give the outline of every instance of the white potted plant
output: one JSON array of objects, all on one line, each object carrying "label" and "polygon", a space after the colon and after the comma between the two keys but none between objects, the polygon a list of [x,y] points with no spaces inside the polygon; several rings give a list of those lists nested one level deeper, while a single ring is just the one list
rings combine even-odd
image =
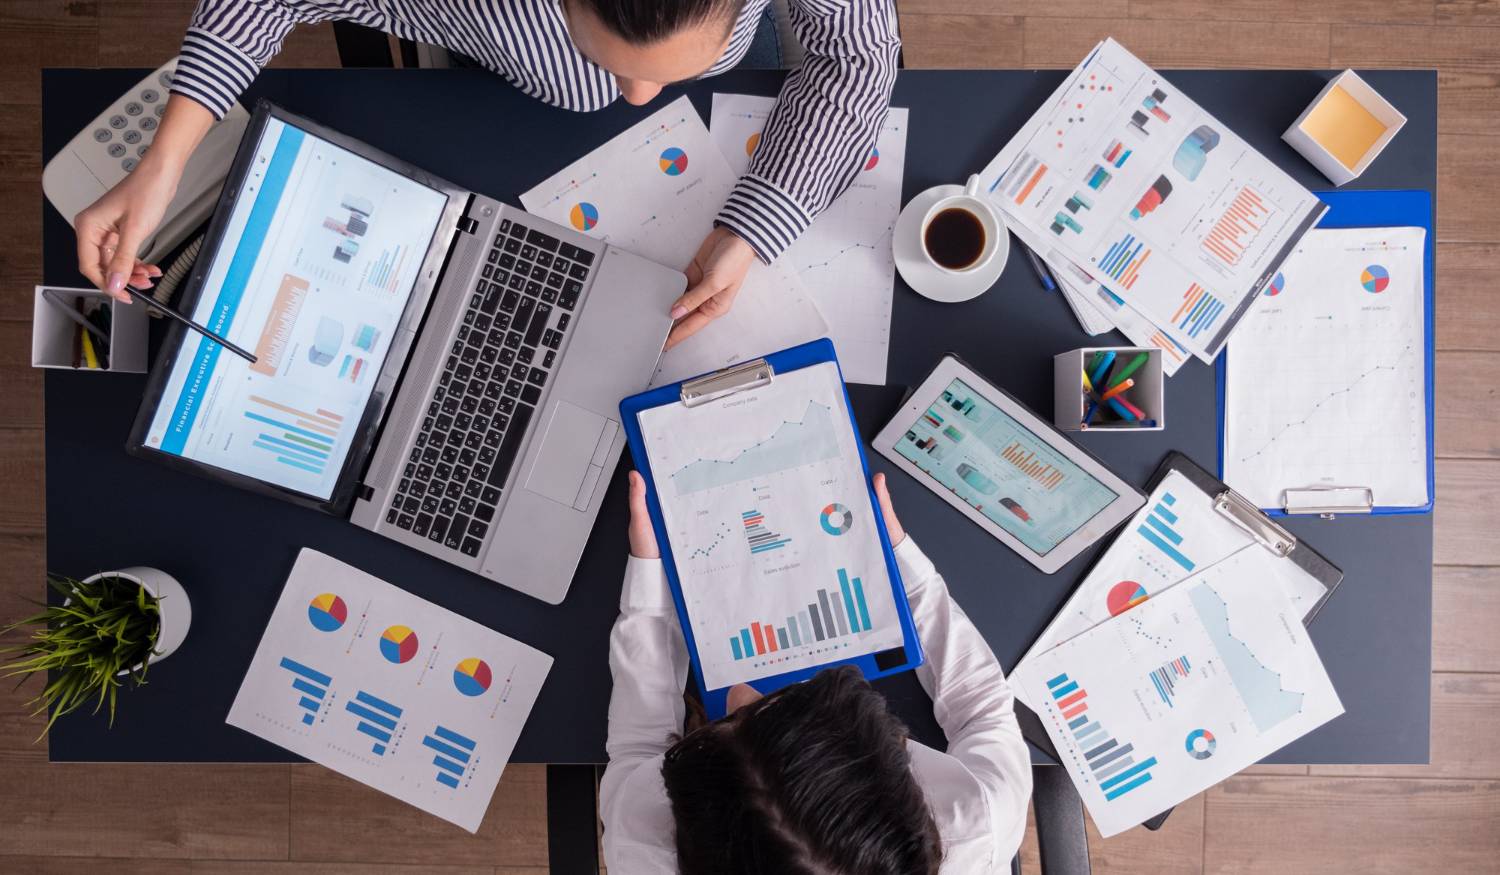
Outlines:
[{"label": "white potted plant", "polygon": [[36,627],[22,642],[0,650],[5,655],[4,678],[52,672],[47,684],[30,703],[37,713],[49,713],[43,736],[57,719],[93,700],[95,714],[107,704],[112,726],[118,690],[126,684],[137,687],[145,682],[148,667],[170,656],[185,640],[191,621],[191,605],[179,581],[156,568],[134,567],[99,573],[80,580],[49,574],[48,585],[65,599],[58,605],[41,604],[42,611],[0,630],[6,636],[25,627]]}]

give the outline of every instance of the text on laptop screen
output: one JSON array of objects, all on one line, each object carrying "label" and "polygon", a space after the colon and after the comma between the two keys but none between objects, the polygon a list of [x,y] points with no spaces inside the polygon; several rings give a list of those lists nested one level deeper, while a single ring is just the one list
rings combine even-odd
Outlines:
[{"label": "text on laptop screen", "polygon": [[330,498],[447,201],[446,195],[273,117],[267,120],[217,249],[210,253],[207,280],[191,317],[258,357],[253,365],[197,334],[186,331],[147,436],[147,446],[325,500]]}]

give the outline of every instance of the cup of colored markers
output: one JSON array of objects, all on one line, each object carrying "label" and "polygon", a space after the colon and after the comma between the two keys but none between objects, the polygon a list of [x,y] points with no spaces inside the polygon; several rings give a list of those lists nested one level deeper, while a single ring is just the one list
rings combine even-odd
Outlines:
[{"label": "cup of colored markers", "polygon": [[1085,347],[1054,356],[1054,424],[1064,431],[1156,431],[1164,428],[1164,377],[1160,350],[1155,348],[1127,347]]}]

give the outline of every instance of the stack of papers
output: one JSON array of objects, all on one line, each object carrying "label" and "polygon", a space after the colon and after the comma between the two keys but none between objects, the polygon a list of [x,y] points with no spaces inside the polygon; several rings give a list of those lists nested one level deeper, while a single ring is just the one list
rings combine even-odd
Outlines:
[{"label": "stack of papers", "polygon": [[1010,676],[1019,697],[1039,715],[1102,835],[1110,836],[1148,819],[1245,768],[1342,713],[1342,706],[1302,623],[1327,590],[1294,562],[1276,556],[1212,507],[1212,499],[1178,471],[1169,472]]},{"label": "stack of papers", "polygon": [[1115,41],[1107,39],[1093,50],[980,175],[987,197],[1003,212],[1012,231],[1051,265],[1071,308],[1090,334],[1118,327],[1135,343],[1162,347],[1168,374],[1192,356],[1210,363],[1280,264],[1326,209],[1317,198]]},{"label": "stack of papers", "polygon": [[[678,270],[686,270],[737,180],[688,98],[681,97],[520,196],[523,206],[533,213]],[[664,354],[652,385],[671,383],[825,336],[829,325],[797,276],[786,267],[784,259],[770,266],[754,262],[731,311]]]}]

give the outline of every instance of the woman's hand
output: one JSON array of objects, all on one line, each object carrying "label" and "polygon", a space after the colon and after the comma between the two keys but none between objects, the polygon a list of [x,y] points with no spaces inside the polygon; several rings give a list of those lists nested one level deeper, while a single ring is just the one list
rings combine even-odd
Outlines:
[{"label": "woman's hand", "polygon": [[881,513],[891,540],[892,548],[898,545],[905,539],[906,534],[893,509],[890,496],[887,489],[886,476],[882,473],[877,473],[872,480],[876,493]]},{"label": "woman's hand", "polygon": [[646,504],[646,487],[642,477],[637,471],[629,471],[629,506],[630,510],[629,541],[631,556],[642,559],[659,559],[660,555],[652,524]]},{"label": "woman's hand", "polygon": [[90,281],[122,302],[129,303],[132,299],[123,289],[127,283],[138,288],[148,287],[161,273],[157,266],[144,263],[136,257],[141,244],[159,225],[176,191],[180,175],[166,162],[152,161],[150,152],[138,167],[75,218],[79,270]]},{"label": "woman's hand", "polygon": [[756,256],[749,244],[724,227],[717,227],[708,234],[685,272],[689,283],[689,289],[672,307],[671,318],[676,322],[667,339],[666,348],[670,349],[729,311]]},{"label": "woman's hand", "polygon": [[89,281],[127,304],[131,300],[123,286],[147,287],[162,272],[154,265],[147,264],[136,258],[143,242],[158,228],[177,188],[187,161],[215,120],[211,112],[199,103],[182,95],[172,94],[148,152],[133,171],[75,218],[79,270]]}]

